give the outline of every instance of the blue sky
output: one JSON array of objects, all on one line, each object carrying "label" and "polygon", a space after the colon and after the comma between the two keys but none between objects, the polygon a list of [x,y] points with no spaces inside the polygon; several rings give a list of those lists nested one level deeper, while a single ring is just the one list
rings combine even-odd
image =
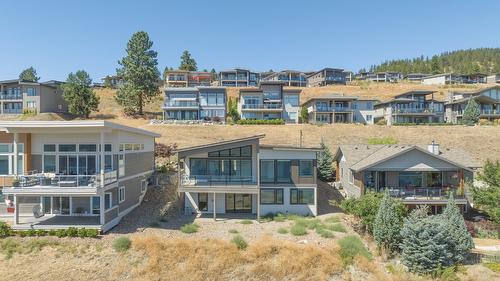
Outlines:
[{"label": "blue sky", "polygon": [[200,69],[246,67],[259,71],[284,69],[313,70],[325,67],[338,67],[356,71],[388,59],[409,58],[422,55],[426,56],[457,49],[484,47],[500,47],[500,37],[498,33],[500,1],[433,1],[429,0],[411,1],[320,1],[313,0],[303,1],[259,1],[218,0],[202,1],[193,0],[185,1],[2,1],[2,15],[0,19],[0,80],[14,78],[26,67],[34,66],[43,80],[55,79],[64,80],[69,72],[84,68],[95,80],[106,75],[115,73],[117,62],[123,55],[127,41],[134,32],[141,30],[147,31],[154,43],[153,49],[158,52],[159,69],[163,70],[166,65],[177,67],[182,50],[188,49],[197,61]]}]

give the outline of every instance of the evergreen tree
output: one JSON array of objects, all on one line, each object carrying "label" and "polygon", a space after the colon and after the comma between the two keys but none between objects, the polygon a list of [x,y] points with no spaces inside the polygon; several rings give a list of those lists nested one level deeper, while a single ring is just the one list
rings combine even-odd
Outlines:
[{"label": "evergreen tree", "polygon": [[110,76],[106,76],[103,80],[103,86],[106,88],[112,88],[111,79],[111,77]]},{"label": "evergreen tree", "polygon": [[451,265],[452,254],[449,250],[448,241],[448,235],[446,226],[440,216],[427,216],[427,209],[419,207],[410,214],[408,218],[404,220],[404,224],[401,233],[402,240],[401,247],[401,262],[412,272],[427,274],[433,272],[437,269]]},{"label": "evergreen tree", "polygon": [[70,113],[74,114],[83,115],[88,118],[91,112],[98,110],[99,101],[99,97],[96,96],[92,89],[92,80],[88,74],[88,73],[83,70],[79,70],[74,73],[70,73],[67,78],[66,82],[62,85],[63,93],[63,97],[68,104],[68,108]]},{"label": "evergreen tree", "polygon": [[480,114],[479,106],[474,99],[475,98],[470,98],[463,114],[462,121],[463,124],[471,126],[478,123]]},{"label": "evergreen tree", "polygon": [[228,116],[230,116],[233,123],[238,122],[236,121],[240,120],[240,116],[237,109],[237,102],[235,101],[231,98],[229,98],[227,104],[227,111]]},{"label": "evergreen tree", "polygon": [[431,73],[433,74],[437,74],[441,72],[441,70],[438,57],[437,56],[433,56],[431,60]]},{"label": "evergreen tree", "polygon": [[35,69],[32,66],[22,71],[19,76],[19,79],[25,81],[34,82],[38,82],[40,78],[41,77],[37,77],[37,73]]},{"label": "evergreen tree", "polygon": [[454,263],[461,263],[465,260],[468,255],[469,251],[474,248],[474,244],[472,238],[470,234],[467,230],[462,214],[457,206],[452,194],[451,194],[449,199],[447,205],[442,214],[443,219],[446,221],[447,225],[448,240],[449,249],[453,256],[451,261]]},{"label": "evergreen tree", "polygon": [[119,63],[122,67],[117,70],[118,76],[122,77],[124,82],[117,92],[115,98],[118,104],[122,106],[126,114],[143,114],[143,105],[159,94],[158,82],[160,78],[160,73],[157,67],[157,52],[151,49],[153,43],[146,32],[141,31],[133,34],[130,40],[128,41],[126,50],[127,54]]},{"label": "evergreen tree", "polygon": [[479,181],[483,183],[481,187],[472,187],[472,190],[474,206],[486,212],[491,219],[500,227],[500,161],[492,162],[487,160],[481,172],[479,172],[477,177]]},{"label": "evergreen tree", "polygon": [[300,112],[300,118],[302,123],[308,123],[309,119],[308,121],[309,115],[307,107],[301,107]]},{"label": "evergreen tree", "polygon": [[320,145],[321,150],[318,154],[318,164],[317,162],[318,177],[323,181],[324,181],[328,182],[333,180],[333,170],[332,166],[333,160],[333,156],[329,149],[326,145],[322,138]]},{"label": "evergreen tree", "polygon": [[165,82],[167,79],[167,75],[168,73],[166,72],[170,71],[169,67],[167,66],[166,65],[163,71],[162,77]]},{"label": "evergreen tree", "polygon": [[197,64],[194,58],[192,58],[190,53],[188,52],[190,51],[185,50],[182,55],[181,58],[181,62],[179,68],[181,70],[193,71],[197,71]]},{"label": "evergreen tree", "polygon": [[402,228],[403,218],[398,209],[395,199],[390,196],[389,189],[385,189],[384,196],[378,209],[373,228],[373,235],[378,247],[388,252],[388,254],[398,253],[401,240],[401,235],[400,233]]},{"label": "evergreen tree", "polygon": [[215,69],[213,67],[210,72],[211,74],[211,80],[213,81],[217,81],[217,73]]}]

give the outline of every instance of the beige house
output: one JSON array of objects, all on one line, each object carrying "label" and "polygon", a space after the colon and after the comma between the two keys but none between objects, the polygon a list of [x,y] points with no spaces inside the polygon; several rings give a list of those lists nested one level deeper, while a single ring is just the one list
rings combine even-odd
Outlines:
[{"label": "beige house", "polygon": [[0,81],[0,115],[12,114],[16,115],[18,114],[29,113],[33,114],[49,112],[68,112],[68,107],[66,102],[62,96],[62,90],[59,86],[63,83],[57,81],[37,82],[31,82],[18,79],[8,80]]}]

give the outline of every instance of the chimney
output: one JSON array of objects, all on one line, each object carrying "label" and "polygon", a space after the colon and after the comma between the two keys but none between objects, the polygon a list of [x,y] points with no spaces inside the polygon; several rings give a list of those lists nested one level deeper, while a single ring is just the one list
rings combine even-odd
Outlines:
[{"label": "chimney", "polygon": [[428,145],[428,151],[435,155],[439,155],[440,153],[439,148],[439,144],[435,143],[434,139],[431,144]]}]

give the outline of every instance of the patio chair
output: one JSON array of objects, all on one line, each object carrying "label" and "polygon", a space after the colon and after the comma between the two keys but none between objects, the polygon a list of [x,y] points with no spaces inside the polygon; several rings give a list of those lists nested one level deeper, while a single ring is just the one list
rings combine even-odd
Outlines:
[{"label": "patio chair", "polygon": [[40,218],[40,217],[44,216],[44,214],[41,210],[41,209],[40,205],[34,205],[32,209],[34,217],[36,218]]}]

